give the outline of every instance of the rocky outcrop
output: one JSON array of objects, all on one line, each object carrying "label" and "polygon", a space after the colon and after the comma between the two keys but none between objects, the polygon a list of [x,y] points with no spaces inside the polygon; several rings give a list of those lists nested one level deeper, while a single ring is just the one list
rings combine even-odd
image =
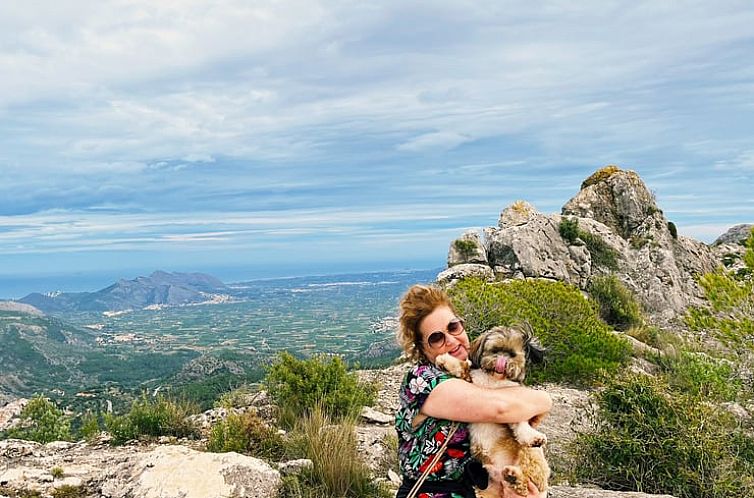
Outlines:
[{"label": "rocky outcrop", "polygon": [[219,454],[199,452],[182,446],[165,446],[157,448],[133,461],[125,462],[111,471],[99,490],[103,498],[123,498],[130,497],[153,498],[194,498],[223,497],[266,498],[276,496],[281,484],[280,473],[261,460],[232,452]]},{"label": "rocky outcrop", "polygon": [[[0,441],[0,486],[7,489],[33,491],[48,495],[56,488],[66,485],[79,488],[84,496],[94,496],[108,498],[195,498],[226,497],[273,498],[277,495],[281,482],[280,473],[261,460],[235,453],[204,453],[181,445],[153,446],[131,446],[116,448],[105,446],[92,446],[83,442],[77,443],[56,442],[45,445],[19,440]],[[51,470],[58,467],[57,473]]]},{"label": "rocky outcrop", "polygon": [[754,224],[740,224],[732,227],[714,241],[712,245],[717,246],[722,244],[743,245],[751,233],[752,228],[754,228]]},{"label": "rocky outcrop", "polygon": [[487,253],[481,241],[479,233],[473,230],[465,232],[450,245],[447,261],[448,267],[452,267],[456,265],[464,263],[479,264],[487,264]]},{"label": "rocky outcrop", "polygon": [[[598,171],[583,182],[580,191],[563,206],[561,214],[542,214],[529,203],[518,201],[502,211],[497,226],[484,228],[481,243],[486,251],[487,263],[497,280],[516,278],[545,278],[567,282],[586,290],[593,276],[614,272],[638,297],[651,316],[660,319],[670,319],[691,304],[699,304],[702,295],[694,277],[714,270],[720,261],[706,244],[678,235],[675,226],[667,220],[657,205],[653,195],[635,172],[622,170],[615,166],[609,166]],[[470,262],[455,256],[454,265],[438,276],[438,282],[448,283],[466,276],[459,272],[447,273]],[[571,232],[562,234],[562,223],[569,224]],[[468,232],[457,240],[469,240]],[[475,268],[477,275],[484,271]]]}]

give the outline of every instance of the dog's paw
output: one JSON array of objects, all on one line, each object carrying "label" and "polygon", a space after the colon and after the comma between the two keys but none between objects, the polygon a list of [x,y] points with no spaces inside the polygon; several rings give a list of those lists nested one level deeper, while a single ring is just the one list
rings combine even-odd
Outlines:
[{"label": "dog's paw", "polygon": [[539,435],[534,437],[529,441],[531,443],[527,446],[534,447],[541,447],[547,444],[547,439],[546,435],[540,433]]},{"label": "dog's paw", "polygon": [[529,447],[539,447],[544,446],[547,442],[547,438],[545,434],[531,427],[529,424],[524,422],[525,423],[510,424],[514,437],[520,446]]},{"label": "dog's paw", "polygon": [[470,366],[468,360],[461,361],[448,353],[444,353],[437,356],[435,360],[435,365],[456,377],[469,381],[471,381],[470,372]]},{"label": "dog's paw", "polygon": [[528,483],[524,476],[520,467],[510,465],[503,467],[502,472],[503,480],[508,483],[513,490],[518,494],[522,496],[528,496]]}]

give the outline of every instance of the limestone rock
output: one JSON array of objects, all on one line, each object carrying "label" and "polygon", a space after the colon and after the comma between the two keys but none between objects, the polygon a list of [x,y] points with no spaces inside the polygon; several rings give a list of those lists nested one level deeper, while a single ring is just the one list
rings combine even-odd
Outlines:
[{"label": "limestone rock", "polygon": [[124,498],[137,495],[142,498],[214,498],[227,497],[268,498],[276,496],[281,484],[280,473],[261,460],[231,452],[219,454],[199,452],[182,446],[161,446],[133,462],[127,462],[115,471],[115,477],[102,484],[102,496],[113,498]]},{"label": "limestone rock", "polygon": [[712,245],[717,246],[721,244],[732,244],[743,245],[746,240],[749,236],[754,225],[754,224],[740,224],[732,227],[714,241]]},{"label": "limestone rock", "polygon": [[671,495],[655,495],[636,492],[609,491],[596,488],[590,488],[563,486],[554,486],[549,488],[549,497],[552,498],[676,498]]},{"label": "limestone rock", "polygon": [[380,412],[370,407],[364,407],[361,411],[360,415],[362,419],[369,423],[384,424],[391,424],[394,420],[394,416]]},{"label": "limestone rock", "polygon": [[448,284],[454,281],[461,280],[474,277],[489,281],[493,281],[495,277],[493,271],[489,266],[481,264],[458,264],[438,274],[437,281],[442,284]]},{"label": "limestone rock", "polygon": [[304,470],[310,469],[314,466],[312,460],[308,459],[297,459],[283,462],[278,465],[278,469],[282,475],[300,474]]},{"label": "limestone rock", "polygon": [[[495,280],[534,278],[552,279],[573,284],[584,290],[594,276],[614,273],[634,293],[655,323],[665,323],[684,311],[687,307],[701,303],[702,293],[695,279],[699,275],[713,271],[720,260],[706,244],[684,237],[678,237],[657,205],[652,194],[635,172],[621,170],[614,165],[600,170],[583,182],[580,192],[565,204],[561,214],[544,215],[527,202],[519,201],[502,211],[497,227],[483,228],[485,247],[489,266]],[[444,285],[469,276],[479,276],[491,280],[483,264],[453,266],[438,275],[437,282]],[[560,235],[560,227],[564,217],[578,224],[579,236],[566,240]]]},{"label": "limestone rock", "polygon": [[525,201],[516,201],[510,206],[506,208],[501,212],[498,223],[498,228],[507,228],[527,224],[532,218],[538,214],[533,205]]},{"label": "limestone rock", "polygon": [[626,240],[643,225],[646,219],[659,211],[653,196],[636,173],[632,171],[623,171],[615,166],[609,166],[598,171],[584,182],[579,193],[563,206],[562,215],[573,215],[598,221],[609,227]]},{"label": "limestone rock", "polygon": [[29,400],[25,398],[22,398],[11,401],[0,408],[0,431],[8,430],[15,425],[15,422],[23,409],[25,407]]},{"label": "limestone rock", "polygon": [[457,239],[450,244],[448,255],[448,268],[460,264],[487,264],[487,255],[478,232],[474,230],[470,230],[465,232]]}]

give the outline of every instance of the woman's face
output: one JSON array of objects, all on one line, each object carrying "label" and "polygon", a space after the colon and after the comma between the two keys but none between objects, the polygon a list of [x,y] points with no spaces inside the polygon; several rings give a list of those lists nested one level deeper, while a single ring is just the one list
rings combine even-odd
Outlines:
[{"label": "woman's face", "polygon": [[448,306],[438,306],[421,321],[419,328],[422,338],[422,349],[430,362],[434,363],[437,356],[444,353],[448,353],[461,360],[468,359],[469,339],[461,321]]}]

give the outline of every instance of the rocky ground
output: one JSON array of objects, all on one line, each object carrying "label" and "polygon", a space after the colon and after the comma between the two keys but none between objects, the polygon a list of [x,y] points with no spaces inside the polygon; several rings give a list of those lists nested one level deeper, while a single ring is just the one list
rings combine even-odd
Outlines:
[{"label": "rocky ground", "polygon": [[[41,444],[15,440],[0,441],[0,498],[14,496],[14,490],[36,490],[47,496],[63,486],[73,486],[81,490],[82,496],[102,498],[197,498],[235,496],[255,498],[274,498],[283,472],[288,467],[274,468],[258,459],[233,453],[217,454],[203,452],[204,442],[166,438],[152,442],[135,442],[119,447],[109,446],[106,437],[92,443],[85,442]],[[556,498],[661,498],[657,495],[608,491],[566,485],[556,470],[568,467],[566,447],[575,435],[574,429],[583,423],[582,414],[589,401],[588,393],[555,385],[543,387],[554,397],[553,411],[540,427],[548,436],[547,455],[555,471],[550,496]],[[392,425],[392,415],[398,404],[398,387],[408,365],[399,365],[380,370],[360,371],[360,378],[377,384],[379,391],[376,404],[364,413],[365,417],[357,429],[359,444],[363,455],[377,477],[389,483],[397,477],[387,469],[394,464],[395,434]],[[219,415],[213,411],[202,416],[200,421],[209,422]],[[264,404],[264,399],[256,398],[253,402]]]}]

